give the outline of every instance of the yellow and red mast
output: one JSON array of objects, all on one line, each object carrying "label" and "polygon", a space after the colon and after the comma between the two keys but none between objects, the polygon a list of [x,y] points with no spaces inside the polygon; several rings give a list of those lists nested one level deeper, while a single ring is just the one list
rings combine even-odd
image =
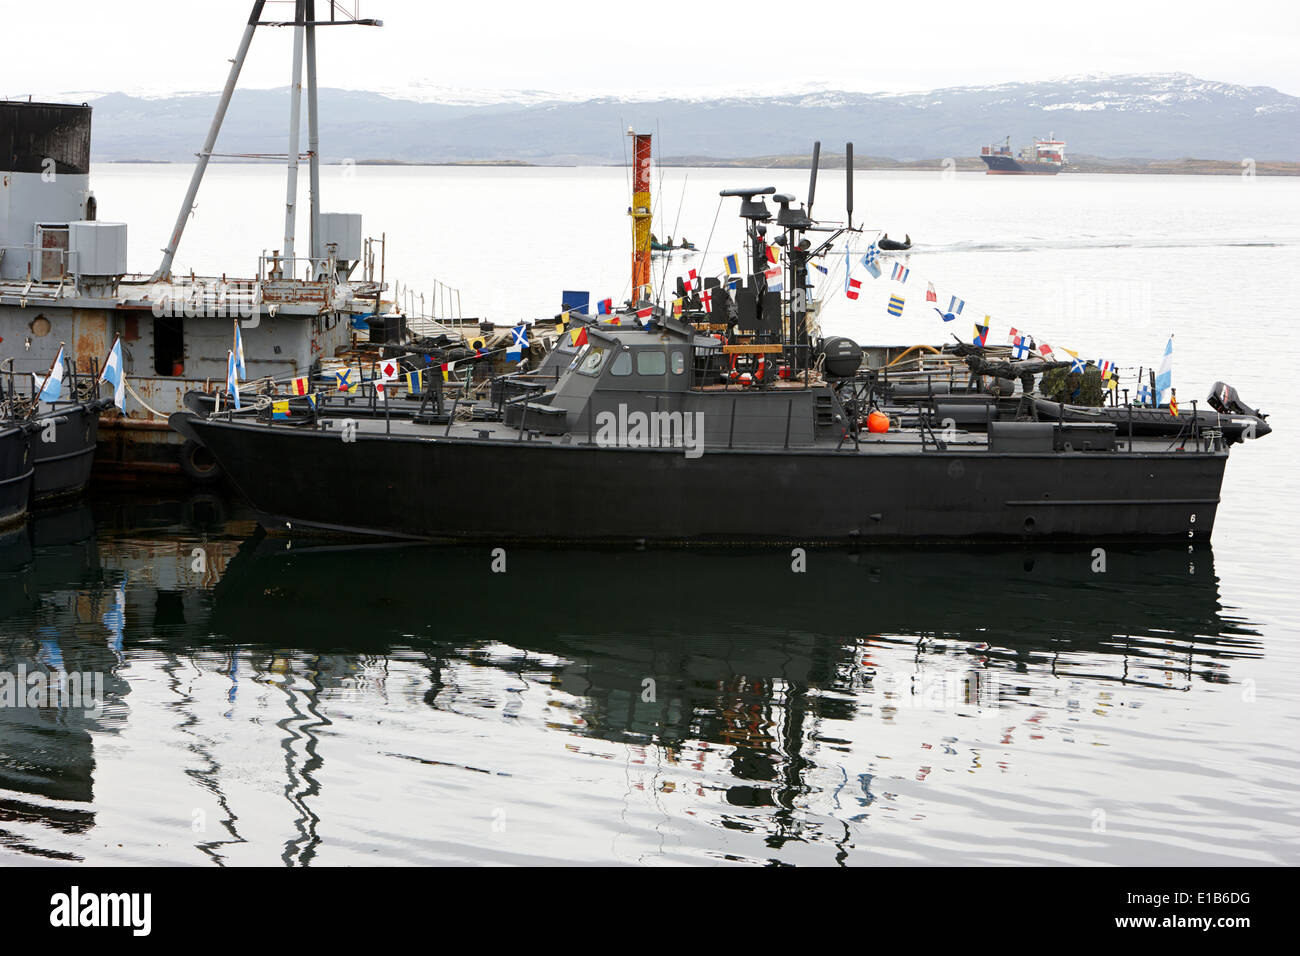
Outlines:
[{"label": "yellow and red mast", "polygon": [[651,297],[651,225],[652,215],[650,190],[651,176],[651,133],[635,133],[629,128],[629,133],[633,138],[633,194],[630,212],[633,222],[632,293],[633,301]]}]

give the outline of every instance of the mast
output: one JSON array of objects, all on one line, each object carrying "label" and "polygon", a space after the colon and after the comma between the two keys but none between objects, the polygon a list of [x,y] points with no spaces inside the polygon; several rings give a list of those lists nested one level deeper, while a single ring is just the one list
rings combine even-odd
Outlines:
[{"label": "mast", "polygon": [[287,161],[286,206],[283,248],[284,261],[288,263],[289,277],[296,277],[295,252],[296,203],[300,143],[302,76],[304,49],[305,0],[295,0],[293,60],[290,93],[289,143]]},{"label": "mast", "polygon": [[163,251],[163,257],[158,268],[151,277],[151,281],[158,281],[170,276],[173,260],[196,199],[198,190],[212,154],[213,149],[254,34],[260,20],[265,0],[255,0],[240,43],[234,58],[203,147],[197,155],[198,160],[176,221],[170,241]]},{"label": "mast", "polygon": [[322,270],[319,261],[323,255],[320,247],[319,154],[319,139],[315,21],[315,0],[306,0],[305,46],[307,62],[308,142],[309,164],[310,222],[310,255],[313,260],[313,278],[317,278]]},{"label": "mast", "polygon": [[328,0],[331,18],[319,21],[315,20],[315,0],[295,0],[295,12],[293,21],[268,22],[261,19],[266,0],[255,0],[215,112],[169,241],[160,264],[149,280],[156,282],[169,277],[183,232],[193,209],[199,188],[209,162],[255,31],[258,26],[281,27],[292,26],[295,30],[293,75],[291,85],[290,139],[284,256],[290,259],[294,256],[294,213],[296,204],[303,55],[304,43],[307,47],[308,67],[308,94],[312,221],[312,256],[318,257],[319,201],[318,138],[316,80],[315,27],[340,25],[383,26],[382,20],[345,13],[340,19],[335,0]]},{"label": "mast", "polygon": [[651,226],[652,212],[650,191],[651,151],[651,133],[637,134],[630,127],[627,134],[633,138],[633,188],[632,205],[629,211],[633,221],[632,294],[634,301],[650,297],[651,273]]}]

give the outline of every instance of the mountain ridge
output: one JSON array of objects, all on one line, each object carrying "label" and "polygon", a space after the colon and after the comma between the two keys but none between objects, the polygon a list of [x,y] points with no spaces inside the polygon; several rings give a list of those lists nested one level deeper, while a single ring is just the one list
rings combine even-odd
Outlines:
[{"label": "mountain ridge", "polygon": [[[549,100],[545,91],[519,91],[520,101],[437,102],[368,91],[327,88],[320,89],[322,159],[331,161],[383,158],[405,162],[519,161],[546,164],[622,162],[627,126],[661,131],[656,151],[718,159],[803,154],[815,138],[829,145],[852,140],[859,153],[908,163],[935,157],[971,157],[984,144],[1010,136],[1014,148],[1053,132],[1067,142],[1067,154],[1173,160],[1192,156],[1207,160],[1300,160],[1300,98],[1266,87],[1250,87],[1203,79],[1184,73],[1069,76],[1055,80],[958,87],[903,93],[870,93],[831,89],[801,89],[778,94],[639,99],[612,96]],[[189,92],[170,96],[78,93],[95,107],[94,158],[103,162],[133,157],[188,162],[202,140],[216,103],[217,93]],[[287,130],[288,89],[237,90],[218,144],[219,153],[238,154],[282,151]]]}]

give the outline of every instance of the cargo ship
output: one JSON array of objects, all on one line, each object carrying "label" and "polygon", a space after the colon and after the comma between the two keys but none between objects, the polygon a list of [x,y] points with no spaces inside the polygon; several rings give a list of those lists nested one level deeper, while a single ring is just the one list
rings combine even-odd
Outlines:
[{"label": "cargo ship", "polygon": [[1018,156],[1013,154],[1009,135],[1003,143],[982,147],[980,157],[987,166],[987,174],[1012,175],[1054,175],[1067,165],[1064,153],[1065,142],[1054,140],[1054,133],[1050,133],[1047,139],[1035,139],[1032,145],[1021,149]]}]

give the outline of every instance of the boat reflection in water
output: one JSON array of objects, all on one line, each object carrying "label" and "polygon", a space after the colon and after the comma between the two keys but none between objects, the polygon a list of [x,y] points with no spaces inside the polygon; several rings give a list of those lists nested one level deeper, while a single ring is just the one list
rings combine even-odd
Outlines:
[{"label": "boat reflection in water", "polygon": [[[96,526],[81,508],[79,541],[43,541],[38,532],[0,552],[0,666],[89,668],[105,675],[105,706],[99,716],[0,707],[0,849],[73,859],[307,864],[363,860],[608,860],[610,833],[623,833],[628,847],[612,856],[828,862],[849,859],[873,816],[900,809],[897,780],[923,780],[947,759],[1005,776],[1009,726],[1042,721],[1064,740],[1088,727],[1068,724],[1120,693],[1192,692],[1230,682],[1232,661],[1263,653],[1254,632],[1222,611],[1210,548],[1106,551],[1104,574],[1092,550],[891,548],[866,551],[588,552],[410,546],[335,546],[256,534],[250,521],[219,521],[226,502],[209,498],[187,504],[97,505]],[[138,833],[94,835],[99,816],[141,796],[122,782],[132,774],[148,776],[159,806],[132,807]],[[477,829],[496,806],[514,807],[508,848]],[[1038,764],[1016,791],[1040,801],[1053,784]],[[673,850],[651,848],[666,813],[681,828]],[[886,727],[913,729],[927,742],[894,752]],[[617,769],[617,814],[599,796],[608,784],[592,764]],[[643,793],[659,822],[627,811],[625,791]],[[794,845],[832,845],[832,856],[801,857]],[[605,834],[592,845],[577,820]]]}]

